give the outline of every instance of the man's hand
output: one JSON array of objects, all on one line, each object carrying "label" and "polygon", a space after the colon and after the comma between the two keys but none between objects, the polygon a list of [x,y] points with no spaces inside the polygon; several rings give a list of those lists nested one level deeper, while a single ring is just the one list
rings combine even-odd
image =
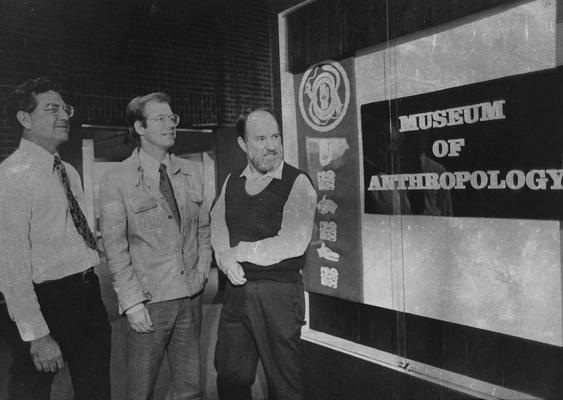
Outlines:
[{"label": "man's hand", "polygon": [[244,269],[242,267],[238,262],[236,262],[226,266],[224,271],[230,281],[234,285],[242,285],[248,281],[245,277]]},{"label": "man's hand", "polygon": [[49,334],[30,342],[30,351],[33,362],[38,371],[49,372],[56,372],[64,367],[64,362],[61,349],[56,341],[49,335]]},{"label": "man's hand", "polygon": [[132,329],[139,333],[149,333],[154,332],[153,323],[148,310],[143,304],[140,309],[127,315],[128,320],[130,325]]},{"label": "man's hand", "polygon": [[224,265],[231,266],[231,265],[239,262],[238,258],[237,260],[238,254],[238,246],[235,246],[222,251],[219,258]]},{"label": "man's hand", "polygon": [[217,257],[217,261],[222,270],[226,275],[231,283],[234,285],[242,285],[246,283],[245,273],[237,258],[238,256],[238,246],[235,246],[222,251]]}]

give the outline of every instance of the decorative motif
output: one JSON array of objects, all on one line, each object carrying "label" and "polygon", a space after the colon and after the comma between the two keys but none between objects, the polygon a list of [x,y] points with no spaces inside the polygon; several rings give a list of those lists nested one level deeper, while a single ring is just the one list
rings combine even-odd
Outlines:
[{"label": "decorative motif", "polygon": [[317,183],[319,191],[335,191],[335,183],[336,175],[333,170],[324,171],[324,170],[317,173]]},{"label": "decorative motif", "polygon": [[319,230],[320,240],[323,241],[330,241],[335,242],[337,239],[337,225],[335,221],[320,221],[319,224]]},{"label": "decorative motif", "polygon": [[317,251],[319,258],[323,258],[329,261],[336,262],[338,262],[340,258],[340,254],[335,252],[325,245],[325,242],[321,242],[321,246]]},{"label": "decorative motif", "polygon": [[332,268],[321,266],[320,269],[320,273],[321,285],[335,289],[338,288],[338,283],[339,273],[337,269],[333,267]]},{"label": "decorative motif", "polygon": [[319,202],[318,201],[317,208],[320,214],[326,214],[330,212],[331,214],[335,214],[335,212],[338,206],[335,202],[330,199],[327,199],[325,194],[323,197]]},{"label": "decorative motif", "polygon": [[338,63],[333,61],[328,61],[310,67],[305,73],[301,81],[298,94],[300,110],[305,121],[314,131],[325,132],[332,130],[340,123],[347,111],[350,99],[350,84],[346,73],[342,66]]}]

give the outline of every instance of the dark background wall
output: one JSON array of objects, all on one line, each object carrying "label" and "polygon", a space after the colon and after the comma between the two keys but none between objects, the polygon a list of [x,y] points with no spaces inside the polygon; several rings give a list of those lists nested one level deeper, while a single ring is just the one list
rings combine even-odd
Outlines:
[{"label": "dark background wall", "polygon": [[356,50],[391,41],[402,36],[442,24],[505,4],[515,3],[515,0],[431,0],[421,1],[399,0],[323,0],[310,3],[288,16],[288,59],[289,69],[293,72],[302,72],[312,64],[330,58],[338,58],[349,55],[353,55]]},{"label": "dark background wall", "polygon": [[273,106],[272,69],[273,63],[270,48],[270,8],[265,0],[155,0],[20,0],[0,0],[0,161],[17,147],[20,132],[9,125],[6,113],[6,95],[14,86],[31,77],[47,75],[60,83],[64,99],[78,109],[74,124],[124,125],[124,108],[132,97],[152,91],[167,91],[172,97],[174,111],[182,117],[180,127],[203,127],[230,126],[238,113],[250,104]]}]

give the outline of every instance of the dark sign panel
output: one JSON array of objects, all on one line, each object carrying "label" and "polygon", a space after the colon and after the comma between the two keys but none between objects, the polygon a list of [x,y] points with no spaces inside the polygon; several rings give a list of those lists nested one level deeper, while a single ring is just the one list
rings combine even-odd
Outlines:
[{"label": "dark sign panel", "polygon": [[361,225],[359,152],[358,139],[357,112],[354,93],[354,60],[350,58],[339,62],[328,61],[314,65],[303,74],[295,75],[295,86],[297,110],[297,125],[300,165],[309,175],[318,193],[317,211],[312,241],[307,256],[307,266],[303,271],[307,290],[363,302],[363,272],[360,229]]},{"label": "dark sign panel", "polygon": [[563,220],[563,96],[562,71],[558,69],[516,76],[409,97],[364,105],[361,109],[363,138],[364,168],[365,212],[373,214],[410,214],[473,217]]}]

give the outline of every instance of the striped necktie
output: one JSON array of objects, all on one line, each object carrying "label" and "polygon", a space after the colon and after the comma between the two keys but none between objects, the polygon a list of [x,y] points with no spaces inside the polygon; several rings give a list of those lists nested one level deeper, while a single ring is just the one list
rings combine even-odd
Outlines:
[{"label": "striped necktie", "polygon": [[58,156],[54,156],[54,168],[57,172],[63,187],[68,202],[69,208],[73,222],[77,230],[84,239],[88,247],[97,250],[96,240],[88,225],[85,217],[76,199],[71,190],[69,180],[64,166],[61,160]]}]

